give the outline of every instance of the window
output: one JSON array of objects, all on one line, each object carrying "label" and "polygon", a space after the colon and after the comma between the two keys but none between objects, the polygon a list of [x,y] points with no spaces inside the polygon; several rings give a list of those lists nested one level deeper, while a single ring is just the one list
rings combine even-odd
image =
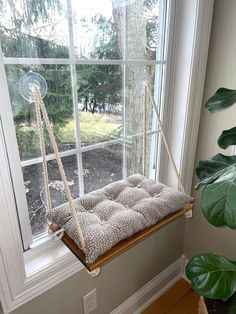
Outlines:
[{"label": "window", "polygon": [[[0,297],[4,308],[11,310],[75,272],[80,268],[71,255],[65,253],[63,245],[35,245],[45,233],[45,226],[43,202],[44,198],[41,174],[41,163],[34,121],[34,107],[21,97],[18,90],[18,82],[23,73],[32,70],[44,76],[48,85],[48,93],[44,99],[57,137],[62,158],[74,197],[135,172],[142,172],[142,139],[143,133],[142,100],[140,82],[148,78],[157,102],[161,107],[165,128],[184,181],[191,185],[195,149],[211,21],[212,1],[177,1],[153,0],[137,1],[133,0],[95,1],[91,12],[91,1],[44,1],[45,6],[39,6],[41,2],[35,1],[33,10],[25,10],[20,0],[15,3],[5,0],[0,10],[1,17],[0,94],[1,103],[0,110],[1,121],[0,128],[0,198],[2,203],[0,227]],[[169,182],[171,177],[163,150],[158,139],[158,126],[150,108],[148,114],[148,163],[146,171],[153,177],[159,174]],[[50,188],[55,205],[65,201],[53,154],[47,145],[47,157],[49,166]],[[37,259],[37,263],[32,263],[33,256]]]},{"label": "window", "polygon": [[[34,241],[46,234],[45,199],[39,143],[36,126],[34,105],[23,99],[17,86],[22,75],[29,71],[39,72],[46,80],[48,85],[48,91],[44,99],[58,144],[68,181],[74,198],[135,173],[143,173],[143,113],[144,109],[143,82],[147,80],[159,104],[162,102],[163,75],[165,71],[166,57],[166,38],[169,28],[167,0],[137,1],[123,2],[119,0],[103,0],[102,3],[91,0],[86,2],[70,1],[66,2],[60,1],[44,2],[43,6],[34,8],[31,2],[26,3],[19,1],[19,5],[13,7],[8,1],[4,1],[1,9],[2,39],[1,43],[8,83],[12,112],[19,152],[11,162],[20,168],[12,174],[23,240],[25,250]],[[48,138],[46,146],[49,174],[49,181],[53,207],[66,202],[63,187],[56,162]],[[156,172],[158,127],[151,107],[148,103],[147,113],[148,121],[148,163],[146,171],[153,177]],[[22,179],[13,177],[21,174]]]}]

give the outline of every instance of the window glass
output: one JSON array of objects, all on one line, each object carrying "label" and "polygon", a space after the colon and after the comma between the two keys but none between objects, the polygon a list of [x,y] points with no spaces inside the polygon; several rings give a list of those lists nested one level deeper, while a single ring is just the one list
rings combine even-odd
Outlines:
[{"label": "window glass", "polygon": [[[47,203],[43,178],[43,169],[41,163],[31,165],[22,168],[24,180],[26,194],[29,214],[30,222],[32,230],[33,238],[41,234],[47,230],[47,222],[45,218],[46,211],[45,207]],[[48,161],[49,191],[50,190],[52,208],[53,208],[68,201],[64,192],[64,186],[61,178],[56,160]],[[63,157],[62,160],[63,165],[67,179],[73,198],[77,198],[79,195],[78,168],[78,164],[77,155],[73,155],[71,156]]]},{"label": "window glass", "polygon": [[126,139],[126,143],[124,153],[124,161],[126,165],[126,172],[127,176],[137,173],[143,174],[147,176],[155,177],[156,165],[156,159],[157,143],[159,131],[150,135],[146,136],[145,141],[143,140],[143,136],[137,137],[130,137]]},{"label": "window glass", "polygon": [[122,133],[123,116],[122,91],[122,72],[120,66],[112,65],[92,65],[90,66],[77,66],[76,70],[77,76],[78,92],[80,127],[81,144],[84,146],[94,143],[113,140],[121,137]]},{"label": "window glass", "polygon": [[[72,194],[74,198],[135,173],[143,173],[144,143],[145,123],[147,132],[146,149],[146,173],[148,177],[156,168],[158,130],[156,119],[149,97],[144,95],[144,83],[148,82],[152,93],[159,104],[161,99],[165,64],[164,56],[166,12],[166,0],[89,0],[85,1],[67,0],[55,0],[17,1],[16,6],[10,1],[3,0],[0,9],[0,33],[11,104],[11,111],[13,115],[20,159],[15,161],[22,170],[26,194],[18,200],[19,208],[24,209],[29,217],[33,238],[46,231],[47,227],[45,216],[45,195],[39,143],[34,104],[23,99],[18,90],[18,83],[23,74],[33,70],[43,76],[47,83],[48,89],[44,101],[56,139]],[[50,191],[53,207],[66,202],[62,183],[44,123],[44,128],[49,174]],[[31,242],[28,238],[25,248]],[[16,184],[14,188],[20,190]]]},{"label": "window glass", "polygon": [[1,0],[0,17],[0,29],[2,50],[5,57],[20,58],[69,58],[69,52],[68,25],[67,16],[66,1],[57,0],[47,1],[38,1],[40,0],[30,1],[18,0],[14,2],[13,1]]},{"label": "window glass", "polygon": [[93,1],[95,0],[80,1],[72,0],[73,15],[74,37],[75,54],[77,58],[84,59],[121,59],[121,52],[119,44],[120,29],[123,29],[122,25],[123,21],[117,21],[114,13],[114,9],[118,4],[119,10],[123,14],[124,10],[123,1],[119,0],[118,1],[107,0]]},{"label": "window glass", "polygon": [[[153,130],[153,113],[152,106],[149,95],[148,90],[146,85],[146,98],[145,95],[145,85],[149,84],[148,85],[151,93],[153,94],[154,90],[154,84],[155,78],[156,66],[150,65],[130,65],[126,67],[126,82],[125,87],[126,91],[125,104],[125,136],[128,137],[132,136],[141,135],[144,131],[144,127],[145,113],[146,115],[146,130],[149,131]],[[158,88],[156,84],[155,89]]]},{"label": "window glass", "polygon": [[[73,107],[70,74],[70,70],[68,66],[62,65],[43,65],[39,66],[17,65],[6,65],[6,72],[8,81],[8,85],[14,120],[16,133],[21,160],[27,160],[31,158],[39,157],[40,153],[38,133],[36,125],[36,119],[34,103],[30,103],[23,98],[19,91],[18,86],[19,81],[22,76],[29,71],[33,71],[42,75],[46,80],[48,88],[47,94],[43,100],[47,110],[49,118],[52,123],[55,136],[59,147],[59,151],[65,151],[76,147],[75,138],[75,130],[74,109]],[[52,153],[50,142],[46,131],[45,130],[46,150],[47,154]]]},{"label": "window glass", "polygon": [[83,158],[83,171],[84,177],[85,193],[95,190],[115,181],[123,179],[122,169],[123,165],[123,147],[122,143],[118,144],[115,144],[85,152],[82,154]]},{"label": "window glass", "polygon": [[126,54],[129,59],[152,60],[156,60],[156,53],[158,41],[158,23],[161,22],[158,15],[159,11],[159,0],[148,0],[146,1],[130,1],[130,5],[126,5],[126,30],[125,34],[126,38]]}]

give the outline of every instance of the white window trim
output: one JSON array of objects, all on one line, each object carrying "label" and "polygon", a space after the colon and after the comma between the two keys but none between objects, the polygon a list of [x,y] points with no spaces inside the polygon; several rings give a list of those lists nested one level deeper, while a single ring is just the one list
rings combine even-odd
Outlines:
[{"label": "white window trim", "polygon": [[[173,149],[174,157],[181,169],[181,175],[189,193],[191,186],[197,137],[207,57],[213,7],[213,0],[175,0],[175,13],[179,22],[175,26],[175,33],[171,35],[173,40],[171,54],[176,56],[174,63],[169,65],[175,69],[172,81],[166,87],[165,93],[169,90],[173,90],[172,94],[168,93],[168,109],[170,113],[165,113],[164,117],[174,115],[175,119],[168,122],[166,130]],[[58,243],[53,245],[57,250],[50,250],[51,243],[47,243],[43,246],[30,250],[34,256],[25,256],[25,261],[23,257],[22,246],[9,166],[1,124],[0,129],[0,191],[1,209],[0,232],[0,297],[4,313],[8,313],[83,268],[83,267],[64,246]],[[2,83],[0,85],[1,105],[9,101],[9,96]],[[1,83],[6,79],[4,72],[2,59],[0,61],[0,77]],[[176,184],[168,170],[162,173],[172,183]],[[40,256],[47,256],[48,260],[45,265],[41,264]],[[46,255],[41,255],[43,249]],[[41,268],[37,269],[37,263]],[[29,266],[26,270],[24,265]],[[47,253],[51,251],[51,256]]]}]

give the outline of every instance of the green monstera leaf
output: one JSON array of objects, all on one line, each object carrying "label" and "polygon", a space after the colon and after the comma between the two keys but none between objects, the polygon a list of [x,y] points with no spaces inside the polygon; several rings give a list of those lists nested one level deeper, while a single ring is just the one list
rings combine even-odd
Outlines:
[{"label": "green monstera leaf", "polygon": [[[200,161],[196,170],[199,181],[196,188],[205,185],[201,195],[201,207],[206,218],[212,225],[219,226],[227,226],[233,229],[236,228],[236,156],[226,156],[218,153],[217,155],[208,160]],[[203,296],[214,299],[229,299],[236,291],[236,261],[231,261],[224,257],[211,253],[205,253],[191,258],[186,268],[186,274],[192,284],[194,290]],[[228,108],[236,102],[236,90],[221,88],[206,102],[206,107],[210,112],[214,112]],[[223,131],[217,142],[220,147],[225,149],[231,145],[236,145],[236,127]],[[236,313],[236,301],[232,298],[229,314]]]},{"label": "green monstera leaf", "polygon": [[236,127],[234,127],[228,130],[224,130],[218,139],[218,144],[221,148],[225,149],[230,146],[232,145],[236,145]]},{"label": "green monstera leaf", "polygon": [[218,154],[211,158],[211,159],[200,161],[196,169],[196,171],[197,175],[200,180],[200,182],[196,185],[196,189],[197,188],[202,185],[208,184],[212,182],[217,179],[220,175],[226,171],[227,171],[228,167],[234,165],[232,164],[236,164],[236,156],[226,156],[222,154]]},{"label": "green monstera leaf", "polygon": [[206,185],[201,195],[201,205],[204,215],[208,221],[210,223],[215,226],[224,226],[226,225],[231,228],[236,228],[236,156],[226,156],[221,154],[217,154],[217,155],[208,160],[200,161],[196,170],[198,176],[200,180],[196,187],[197,188],[202,185]]},{"label": "green monstera leaf", "polygon": [[205,187],[202,193],[201,200],[201,206],[204,214],[206,218],[212,225],[217,226],[224,226],[226,225],[231,228],[236,228],[236,163],[226,169],[220,176],[217,180],[210,184]]},{"label": "green monstera leaf", "polygon": [[221,88],[216,91],[216,92],[207,102],[205,106],[210,112],[214,112],[222,110],[227,108],[233,105],[236,101],[236,90],[234,90],[223,88]]},{"label": "green monstera leaf", "polygon": [[187,265],[186,270],[186,274],[188,278],[191,282],[193,289],[199,294],[206,297],[214,299],[227,299],[233,295],[236,290],[236,264],[224,257],[216,254],[210,253],[206,253],[204,254],[198,255],[191,258]]}]

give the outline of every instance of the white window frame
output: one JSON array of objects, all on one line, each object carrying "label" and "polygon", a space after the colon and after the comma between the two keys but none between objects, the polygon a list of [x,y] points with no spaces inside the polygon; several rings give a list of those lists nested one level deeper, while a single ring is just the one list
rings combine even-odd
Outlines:
[{"label": "white window frame", "polygon": [[[189,194],[191,189],[194,161],[204,82],[213,7],[213,0],[206,1],[202,0],[172,0],[171,20],[174,24],[173,31],[170,35],[171,45],[168,50],[166,76],[171,72],[171,80],[167,81],[163,91],[167,105],[163,107],[163,120],[169,140],[172,145],[174,157],[181,170],[181,175]],[[21,238],[12,183],[12,179],[9,166],[9,157],[6,150],[5,140],[15,142],[10,129],[8,134],[3,134],[2,122],[5,120],[1,118],[0,129],[0,193],[1,207],[0,234],[0,297],[4,313],[11,311],[83,268],[83,267],[67,249],[62,244],[49,242],[35,248],[24,254],[21,243]],[[6,81],[3,60],[0,58],[0,92],[1,98],[0,115],[5,118],[4,103],[10,103],[8,92],[4,87]],[[162,165],[162,177],[172,185],[178,185],[167,163]],[[165,151],[161,149],[162,158]]]}]

